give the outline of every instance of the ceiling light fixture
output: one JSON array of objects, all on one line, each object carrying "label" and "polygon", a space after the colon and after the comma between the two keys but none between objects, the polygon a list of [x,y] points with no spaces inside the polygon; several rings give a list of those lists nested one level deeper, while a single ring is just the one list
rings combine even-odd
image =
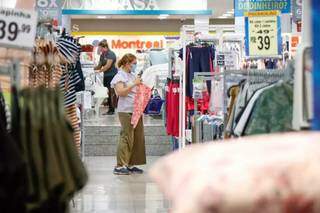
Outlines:
[{"label": "ceiling light fixture", "polygon": [[165,19],[166,19],[170,16],[167,14],[162,14],[158,16],[158,19],[162,20]]},{"label": "ceiling light fixture", "polygon": [[98,19],[106,19],[108,17],[106,16],[97,16]]}]

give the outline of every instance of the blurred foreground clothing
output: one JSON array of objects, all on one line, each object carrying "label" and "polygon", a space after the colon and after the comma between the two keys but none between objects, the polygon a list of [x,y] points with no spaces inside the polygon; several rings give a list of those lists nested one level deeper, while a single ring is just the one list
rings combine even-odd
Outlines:
[{"label": "blurred foreground clothing", "polygon": [[[14,88],[12,92],[13,99],[12,106],[12,128],[11,132],[12,138],[8,137],[4,138],[5,134],[2,123],[0,126],[1,141],[0,146],[0,174],[4,173],[7,175],[1,175],[0,182],[0,212],[5,213],[9,212],[56,213],[68,212],[68,206],[75,193],[84,187],[88,179],[86,171],[79,156],[75,145],[73,142],[73,131],[70,125],[67,121],[63,105],[63,101],[58,90],[40,87],[38,88],[26,89],[19,92]],[[10,170],[6,172],[1,164],[7,159],[12,158],[11,163]],[[9,206],[8,202],[4,202],[6,199],[12,202],[16,200],[15,205]],[[1,197],[1,192],[6,190],[9,187],[8,193]],[[3,182],[3,177],[8,178],[6,186]],[[17,179],[9,179],[11,174],[20,174],[13,176]],[[16,210],[19,206],[20,210]]]}]

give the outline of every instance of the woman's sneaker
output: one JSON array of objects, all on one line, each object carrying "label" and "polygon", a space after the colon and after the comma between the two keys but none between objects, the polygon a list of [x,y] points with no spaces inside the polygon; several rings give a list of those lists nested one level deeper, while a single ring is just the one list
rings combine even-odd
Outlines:
[{"label": "woman's sneaker", "polygon": [[144,171],[143,170],[138,168],[139,167],[128,167],[129,172],[136,174],[143,174]]},{"label": "woman's sneaker", "polygon": [[118,167],[114,168],[113,174],[114,173],[116,175],[130,175],[130,172],[127,167]]}]

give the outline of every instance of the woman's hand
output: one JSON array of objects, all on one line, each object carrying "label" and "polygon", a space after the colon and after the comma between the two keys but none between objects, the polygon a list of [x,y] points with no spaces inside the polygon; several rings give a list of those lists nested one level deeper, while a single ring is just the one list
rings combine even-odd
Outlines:
[{"label": "woman's hand", "polygon": [[136,86],[141,84],[142,83],[142,79],[139,77],[137,77],[134,82],[135,87]]}]

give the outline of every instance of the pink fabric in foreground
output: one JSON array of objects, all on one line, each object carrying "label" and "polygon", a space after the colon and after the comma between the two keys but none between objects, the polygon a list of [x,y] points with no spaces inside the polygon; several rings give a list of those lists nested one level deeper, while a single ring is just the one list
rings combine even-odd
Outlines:
[{"label": "pink fabric in foreground", "polygon": [[148,103],[150,99],[151,95],[151,88],[143,84],[140,85],[136,87],[136,93],[134,101],[134,109],[131,121],[131,123],[135,129],[137,125]]},{"label": "pink fabric in foreground", "polygon": [[294,213],[320,213],[320,133],[306,132],[297,133],[274,134],[243,138],[220,143],[207,143],[203,145],[190,146],[182,151],[173,153],[159,160],[150,171],[151,176],[172,203],[172,213]]}]

